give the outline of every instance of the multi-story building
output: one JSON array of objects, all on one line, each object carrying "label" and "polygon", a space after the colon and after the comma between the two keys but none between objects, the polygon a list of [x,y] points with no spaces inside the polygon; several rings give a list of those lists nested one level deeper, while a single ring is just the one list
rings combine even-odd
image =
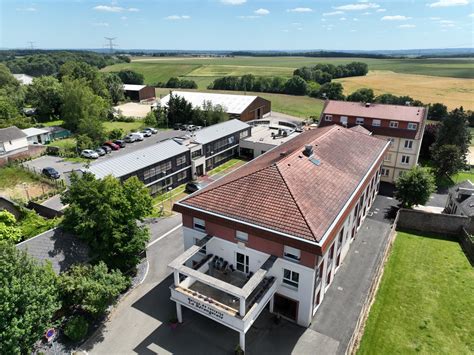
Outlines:
[{"label": "multi-story building", "polygon": [[[390,141],[390,147],[384,159],[382,174],[382,181],[393,183],[399,176],[417,164],[427,116],[428,109],[423,107],[351,102],[327,100],[325,104],[320,118],[319,127],[336,124],[347,127],[361,125],[376,136]],[[352,146],[362,151],[363,147]]]},{"label": "multi-story building", "polygon": [[[240,333],[240,346],[245,349],[245,334],[268,303],[270,311],[304,326],[309,326],[332,281],[378,192],[381,168],[389,143],[369,135],[337,126],[332,126],[305,132],[260,156],[233,172],[175,204],[173,209],[182,214],[185,252],[169,265],[174,274],[174,283],[171,287],[171,299],[176,302],[178,321],[182,321],[182,305]],[[353,146],[364,147],[363,151],[355,150]]]}]

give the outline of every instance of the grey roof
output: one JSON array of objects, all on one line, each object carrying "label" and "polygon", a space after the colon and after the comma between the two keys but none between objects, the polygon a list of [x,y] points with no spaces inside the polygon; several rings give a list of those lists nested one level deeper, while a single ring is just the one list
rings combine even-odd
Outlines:
[{"label": "grey roof", "polygon": [[24,138],[27,136],[24,132],[15,126],[11,126],[11,127],[0,129],[0,142],[2,142]]},{"label": "grey roof", "polygon": [[[474,216],[474,184],[470,180],[466,180],[450,188],[450,194],[463,213],[462,214],[466,216]],[[460,215],[459,211],[456,213]]]},{"label": "grey roof", "polygon": [[50,261],[55,272],[60,273],[65,271],[75,264],[80,263],[84,263],[90,260],[89,255],[89,249],[87,245],[72,234],[65,232],[61,228],[56,228],[38,235],[21,243],[17,244],[17,248],[25,251],[31,256],[41,262]]},{"label": "grey roof", "polygon": [[172,140],[167,140],[146,148],[139,150],[108,160],[96,163],[91,165],[88,171],[92,173],[98,178],[102,178],[108,175],[111,175],[118,178],[155,164],[188,151],[189,149]]},{"label": "grey roof", "polygon": [[250,127],[248,124],[241,121],[237,119],[233,119],[210,126],[202,129],[195,132],[193,139],[196,142],[202,144],[206,144],[232,134],[243,130]]}]

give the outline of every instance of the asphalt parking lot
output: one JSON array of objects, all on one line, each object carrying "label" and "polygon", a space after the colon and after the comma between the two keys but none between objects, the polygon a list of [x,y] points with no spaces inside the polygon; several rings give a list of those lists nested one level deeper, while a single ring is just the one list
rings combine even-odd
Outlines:
[{"label": "asphalt parking lot", "polygon": [[[84,165],[83,163],[70,161],[61,157],[51,156],[46,155],[23,163],[24,165],[38,173],[41,173],[42,169],[46,167],[51,167],[57,170],[66,181],[68,183],[68,175],[73,171],[78,171],[82,169]],[[90,161],[92,165],[96,164],[107,159],[112,159],[131,152],[148,147],[160,142],[168,139],[185,135],[186,131],[168,130],[161,130],[156,134],[155,134],[150,137],[145,137],[143,141],[126,144],[126,147],[117,151],[113,151],[109,154]]]}]

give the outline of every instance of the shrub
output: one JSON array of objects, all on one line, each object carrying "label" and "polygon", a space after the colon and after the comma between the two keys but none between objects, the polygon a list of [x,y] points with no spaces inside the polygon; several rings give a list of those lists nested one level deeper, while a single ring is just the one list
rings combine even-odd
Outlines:
[{"label": "shrub", "polygon": [[70,318],[64,327],[63,331],[66,336],[73,341],[77,342],[85,338],[87,334],[89,325],[86,319],[82,316],[75,316]]}]

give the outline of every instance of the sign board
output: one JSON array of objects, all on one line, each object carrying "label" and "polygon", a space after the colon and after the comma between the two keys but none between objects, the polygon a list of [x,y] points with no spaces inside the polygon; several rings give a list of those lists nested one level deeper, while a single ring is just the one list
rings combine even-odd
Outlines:
[{"label": "sign board", "polygon": [[214,318],[216,318],[222,320],[224,317],[224,313],[208,306],[208,305],[197,301],[193,299],[188,297],[187,302],[188,300],[188,306],[189,304],[192,308],[196,308],[198,309],[202,312]]}]

